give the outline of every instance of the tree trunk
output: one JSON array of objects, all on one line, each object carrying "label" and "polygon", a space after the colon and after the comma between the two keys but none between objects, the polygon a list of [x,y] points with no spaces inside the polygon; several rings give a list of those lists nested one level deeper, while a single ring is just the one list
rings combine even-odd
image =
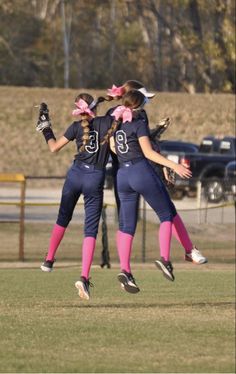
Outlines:
[{"label": "tree trunk", "polygon": [[68,12],[69,13],[68,18],[69,19],[66,19],[65,8],[64,0],[61,0],[61,7],[62,25],[63,37],[64,57],[64,88],[69,88],[69,84],[70,66],[70,35],[71,31],[72,15],[72,10],[71,5]]}]

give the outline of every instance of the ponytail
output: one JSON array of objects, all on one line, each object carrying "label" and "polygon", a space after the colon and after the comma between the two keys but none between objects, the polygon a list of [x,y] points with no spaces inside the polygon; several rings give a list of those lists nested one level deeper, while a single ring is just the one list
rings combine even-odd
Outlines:
[{"label": "ponytail", "polygon": [[96,101],[96,106],[101,103],[105,101],[109,101],[107,102],[114,100],[114,98],[109,96],[103,97],[105,96],[99,96]]},{"label": "ponytail", "polygon": [[79,151],[80,153],[84,151],[85,149],[85,147],[89,139],[89,124],[88,117],[86,116],[82,116],[81,125],[81,126],[83,129],[83,134],[82,139],[83,143],[79,149]]},{"label": "ponytail", "polygon": [[111,127],[108,131],[106,135],[105,135],[103,139],[100,143],[102,145],[109,142],[109,140],[116,130],[119,125],[121,121],[119,120],[114,120],[112,123]]}]

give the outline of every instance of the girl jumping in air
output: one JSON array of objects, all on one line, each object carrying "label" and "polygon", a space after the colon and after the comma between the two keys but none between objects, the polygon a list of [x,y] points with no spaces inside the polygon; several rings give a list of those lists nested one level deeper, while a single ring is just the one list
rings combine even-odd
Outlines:
[{"label": "girl jumping in air", "polygon": [[[146,103],[155,96],[156,93],[148,92],[142,83],[136,80],[128,80],[121,86],[117,86],[113,84],[111,89],[107,89],[106,97],[101,96],[98,99],[99,102],[107,101],[111,102],[114,100],[121,100],[124,95],[131,90],[138,90],[143,93],[146,99]],[[120,205],[117,190],[117,182],[116,178],[119,165],[118,164],[118,160],[116,155],[111,151],[112,165],[112,171],[114,188],[114,192],[116,201],[117,209],[119,212],[119,207]],[[148,118],[146,113],[144,109],[141,109],[138,114],[139,119],[144,120],[148,125]],[[109,109],[106,113],[106,115],[110,115],[118,105],[118,104]]]},{"label": "girl jumping in air", "polygon": [[123,96],[123,105],[117,107],[111,114],[115,119],[113,126],[116,128],[114,135],[110,140],[111,149],[116,153],[119,163],[119,169],[117,175],[117,186],[120,203],[119,220],[119,227],[116,240],[121,270],[118,277],[122,287],[128,292],[135,293],[139,292],[139,288],[136,284],[133,276],[131,272],[130,259],[132,247],[132,243],[136,228],[137,220],[137,208],[139,193],[143,197],[156,213],[160,219],[159,242],[161,259],[155,262],[167,279],[174,281],[173,269],[170,259],[170,248],[172,233],[178,239],[185,249],[186,253],[186,260],[202,263],[207,261],[193,245],[189,237],[185,227],[173,204],[163,183],[152,167],[148,160],[155,162],[172,169],[182,178],[191,178],[191,171],[183,166],[167,159],[153,150],[149,138],[149,129],[146,122],[139,118],[139,113],[145,104],[146,100],[145,96],[139,91],[132,90]]},{"label": "girl jumping in air", "polygon": [[[174,221],[172,227],[172,232],[174,236],[180,243],[185,251],[185,260],[197,264],[203,264],[207,262],[207,260],[200,252],[198,249],[192,246],[191,258],[188,256],[191,240],[183,240],[182,230],[186,231],[182,222],[179,216]],[[128,80],[122,86],[118,86],[113,85],[112,88],[107,90],[107,97],[109,101],[117,99],[120,100],[127,93],[132,90],[137,90],[141,92],[145,97],[145,104],[149,102],[149,99],[152,99],[156,93],[148,92],[144,86],[140,81],[134,80]],[[119,205],[119,200],[117,190],[117,184],[116,177],[119,165],[117,159],[117,155],[113,156],[114,174],[114,188],[116,197],[117,205]],[[143,106],[140,110],[136,111],[135,116],[136,121],[139,119],[145,121],[147,126],[149,126],[148,118],[145,110]],[[165,177],[167,184],[172,182],[169,179],[168,173],[166,168],[164,165],[163,170],[163,176]],[[159,147],[151,141],[151,145],[154,151],[160,152]],[[111,115],[114,110],[117,106],[109,109],[107,113]],[[186,239],[188,236],[186,232],[184,236]]]},{"label": "girl jumping in air", "polygon": [[81,194],[84,196],[85,217],[84,226],[84,238],[82,248],[82,267],[81,278],[75,284],[80,297],[88,300],[90,296],[89,287],[90,286],[89,275],[94,253],[100,217],[103,204],[103,187],[105,175],[105,168],[109,154],[109,143],[100,144],[105,135],[111,133],[112,120],[111,116],[95,117],[96,107],[96,103],[92,96],[86,93],[78,95],[75,101],[76,108],[72,114],[79,118],[68,127],[63,136],[56,140],[52,130],[47,108],[45,104],[41,104],[41,108],[37,130],[42,132],[51,152],[58,152],[71,141],[76,141],[77,149],[78,152],[72,165],[67,174],[62,193],[58,217],[52,231],[48,251],[45,260],[41,266],[42,271],[48,272],[52,272],[56,252],[72,217],[74,209]]}]

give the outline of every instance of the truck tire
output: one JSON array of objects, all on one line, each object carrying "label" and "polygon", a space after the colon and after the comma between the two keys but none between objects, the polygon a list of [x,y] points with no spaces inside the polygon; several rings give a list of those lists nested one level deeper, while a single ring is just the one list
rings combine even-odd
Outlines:
[{"label": "truck tire", "polygon": [[169,191],[170,195],[173,200],[182,200],[184,196],[184,191],[180,190],[173,189]]},{"label": "truck tire", "polygon": [[204,186],[204,195],[208,202],[214,203],[218,203],[224,199],[224,187],[223,180],[217,177],[211,177],[206,180]]}]

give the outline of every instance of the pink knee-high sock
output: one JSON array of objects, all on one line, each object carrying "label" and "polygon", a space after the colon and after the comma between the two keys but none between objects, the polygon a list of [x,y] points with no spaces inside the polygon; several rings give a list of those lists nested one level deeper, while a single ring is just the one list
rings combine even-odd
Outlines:
[{"label": "pink knee-high sock", "polygon": [[121,270],[125,270],[126,272],[131,273],[130,260],[132,247],[133,237],[132,235],[119,231],[117,231],[116,238],[116,243],[120,262],[120,266]]},{"label": "pink knee-high sock", "polygon": [[93,237],[85,237],[83,241],[82,252],[82,269],[81,276],[85,277],[87,280],[89,277],[90,270],[92,263],[95,249],[96,239]]},{"label": "pink knee-high sock", "polygon": [[48,252],[46,259],[46,260],[53,261],[58,247],[64,235],[66,228],[61,226],[57,224],[55,224],[52,231],[50,239],[49,247]]},{"label": "pink knee-high sock", "polygon": [[160,224],[159,235],[160,252],[161,256],[162,257],[166,260],[164,261],[169,261],[170,257],[170,249],[172,230],[172,222],[170,221],[165,221]]},{"label": "pink knee-high sock", "polygon": [[178,214],[174,217],[172,227],[172,232],[173,236],[177,239],[184,248],[187,254],[188,253],[192,251],[193,245],[189,237],[188,233],[182,220],[180,216]]}]

